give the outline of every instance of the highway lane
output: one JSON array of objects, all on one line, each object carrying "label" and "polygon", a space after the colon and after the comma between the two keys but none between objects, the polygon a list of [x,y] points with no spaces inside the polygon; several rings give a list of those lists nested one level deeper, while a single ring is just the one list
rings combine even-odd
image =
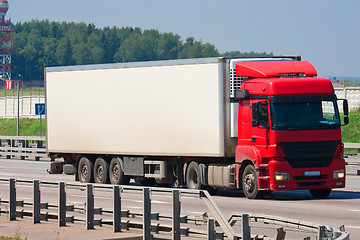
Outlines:
[{"label": "highway lane", "polygon": [[[344,224],[346,231],[350,233],[353,240],[360,235],[360,176],[356,175],[356,166],[348,166],[347,171],[347,185],[345,189],[334,190],[328,199],[313,199],[308,191],[274,192],[267,198],[259,200],[250,200],[245,198],[241,191],[220,191],[218,195],[213,198],[227,218],[233,212],[267,214],[291,218],[338,227]],[[48,174],[45,170],[49,168],[49,162],[45,161],[34,162],[36,161],[6,160],[0,158],[0,178],[7,178],[35,179],[46,180],[73,182],[74,176]],[[205,212],[209,213],[204,201],[182,198],[182,215],[200,216]],[[128,209],[132,211],[141,212],[142,206],[142,195],[124,194],[122,197],[124,209]],[[154,213],[158,211],[171,215],[171,197],[152,197],[152,207]],[[270,236],[275,236],[276,230],[269,225],[252,224],[252,232],[258,234],[266,234]],[[102,203],[101,207],[111,208],[111,194],[102,193],[95,193],[95,205]],[[287,239],[303,239],[303,237],[310,236],[315,239],[315,234],[289,229],[287,232]],[[77,191],[66,193],[71,196],[72,200],[81,205],[85,202],[84,192]],[[26,199],[30,202],[32,197],[31,188],[27,187],[17,187],[18,192],[23,191],[17,195]],[[57,203],[57,191],[54,189],[42,197],[42,201]],[[7,199],[7,187],[0,186],[1,198]],[[360,161],[359,159],[354,158],[350,158],[349,161]],[[239,228],[235,231],[242,232]]]}]

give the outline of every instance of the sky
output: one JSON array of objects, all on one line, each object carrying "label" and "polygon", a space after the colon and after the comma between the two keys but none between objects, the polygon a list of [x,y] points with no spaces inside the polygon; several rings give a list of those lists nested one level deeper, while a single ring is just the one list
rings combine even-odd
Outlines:
[{"label": "sky", "polygon": [[130,26],[145,29],[157,29],[161,32],[172,32],[181,36],[183,42],[188,37],[193,37],[200,42],[214,44],[221,54],[226,51],[250,52],[251,51],[272,53],[276,55],[301,55],[303,60],[308,60],[316,67],[319,76],[326,77],[336,77],[340,79],[344,77],[357,77],[360,81],[360,0],[354,0],[205,0],[101,0],[8,0],[10,8],[6,18],[11,17],[12,23],[28,21],[32,19],[56,21],[93,23],[100,28],[107,26],[125,27]]}]

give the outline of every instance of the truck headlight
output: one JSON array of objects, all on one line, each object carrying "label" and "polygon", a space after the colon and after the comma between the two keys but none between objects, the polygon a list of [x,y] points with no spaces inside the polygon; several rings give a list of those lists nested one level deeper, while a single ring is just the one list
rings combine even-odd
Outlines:
[{"label": "truck headlight", "polygon": [[274,177],[276,181],[289,181],[290,177],[289,179],[289,174],[284,172],[275,172]]},{"label": "truck headlight", "polygon": [[339,170],[337,170],[333,172],[333,178],[336,179],[340,179],[345,177],[345,170],[343,169]]}]

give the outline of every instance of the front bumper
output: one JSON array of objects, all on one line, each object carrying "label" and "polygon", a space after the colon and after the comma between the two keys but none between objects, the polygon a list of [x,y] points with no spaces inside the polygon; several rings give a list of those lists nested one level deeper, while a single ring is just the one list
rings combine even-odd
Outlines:
[{"label": "front bumper", "polygon": [[[270,190],[280,191],[293,190],[316,189],[322,189],[345,188],[345,178],[347,177],[335,179],[333,175],[336,170],[345,170],[345,161],[341,158],[337,159],[333,159],[331,163],[328,167],[316,168],[292,168],[288,162],[284,159],[278,160],[271,160],[269,163],[270,187]],[[287,181],[279,181],[275,180],[275,173],[288,173],[289,177]]]}]

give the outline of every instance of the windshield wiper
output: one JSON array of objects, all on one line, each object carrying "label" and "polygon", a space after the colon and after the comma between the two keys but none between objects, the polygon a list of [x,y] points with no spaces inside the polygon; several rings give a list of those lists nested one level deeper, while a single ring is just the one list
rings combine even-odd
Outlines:
[{"label": "windshield wiper", "polygon": [[286,130],[290,131],[297,130],[303,130],[303,128],[297,127],[290,127]]}]

